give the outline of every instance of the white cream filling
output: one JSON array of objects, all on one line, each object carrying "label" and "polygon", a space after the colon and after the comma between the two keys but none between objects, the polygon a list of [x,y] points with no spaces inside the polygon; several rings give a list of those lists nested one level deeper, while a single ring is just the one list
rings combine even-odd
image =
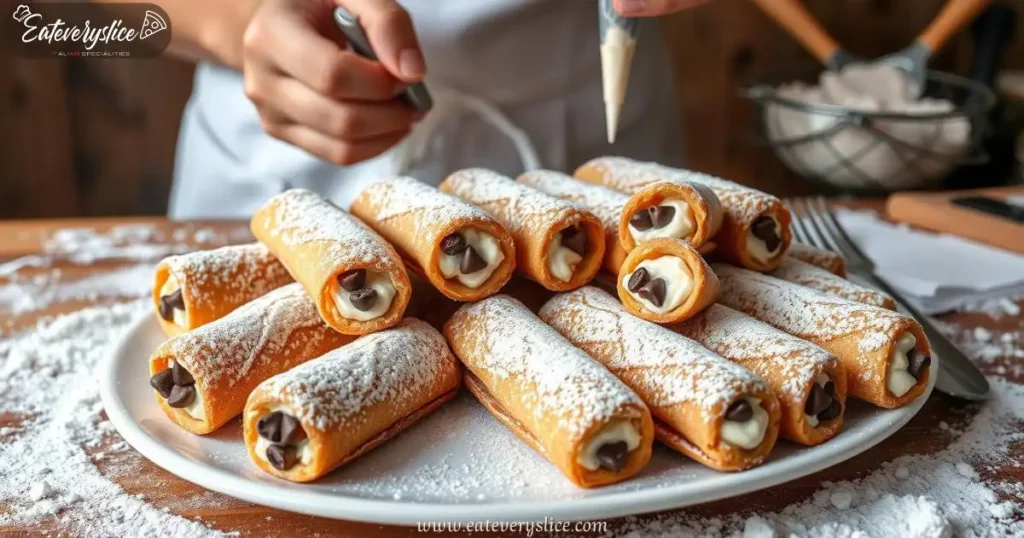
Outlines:
[{"label": "white cream filling", "polygon": [[[297,449],[298,463],[304,465],[308,465],[312,459],[314,450],[307,435],[302,441],[293,445]],[[267,448],[273,444],[268,440],[257,434],[257,439],[254,450],[258,458],[269,463],[266,454]],[[280,411],[291,416],[296,416],[292,410],[287,406],[283,405],[277,405],[270,410],[267,414]]]},{"label": "white cream filling", "polygon": [[[829,377],[826,374],[822,373],[816,377],[815,382],[818,386],[824,389],[825,385],[830,381]],[[804,412],[805,419],[811,427],[817,427],[819,423],[819,419],[815,416],[809,415]]]},{"label": "white cream filling", "polygon": [[667,255],[654,259],[640,262],[634,272],[642,268],[647,270],[651,280],[662,278],[666,283],[666,293],[662,306],[658,307],[637,293],[628,290],[628,283],[633,273],[624,275],[622,283],[630,295],[638,301],[647,309],[654,313],[663,314],[681,305],[691,294],[693,287],[693,278],[684,261],[679,257]]},{"label": "white cream filling", "polygon": [[[774,250],[769,251],[765,242],[753,234],[753,230],[749,230],[747,237],[747,251],[752,259],[761,263],[767,263],[778,254],[782,247],[781,240]],[[782,237],[780,226],[777,220],[772,218],[775,228],[775,232],[778,237]]]},{"label": "white cream filling", "polygon": [[469,288],[473,289],[477,288],[487,281],[503,260],[504,256],[500,244],[496,238],[484,232],[471,228],[467,228],[458,232],[487,264],[485,268],[469,274],[462,274],[459,269],[461,259],[463,254],[449,255],[441,252],[439,262],[439,269],[446,279],[457,278],[460,283]]},{"label": "white cream filling", "polygon": [[662,202],[659,206],[666,206],[675,208],[675,212],[671,221],[661,228],[652,228],[642,231],[638,230],[631,224],[628,226],[630,234],[637,244],[655,238],[666,238],[685,239],[690,236],[694,228],[691,209],[689,205],[682,201],[678,200],[667,200]]},{"label": "white cream filling", "polygon": [[[169,275],[160,291],[160,296],[161,298],[171,294],[180,289],[180,286],[174,275]],[[183,309],[172,308],[173,316],[173,323],[183,328],[187,328],[187,320],[186,311]]]},{"label": "white cream filling", "polygon": [[360,310],[353,305],[349,297],[351,293],[344,290],[336,279],[332,279],[331,286],[331,292],[340,315],[345,318],[360,321],[368,321],[379,317],[388,311],[396,292],[395,288],[388,274],[367,270],[366,283],[365,287],[375,290],[377,294],[375,302],[370,310],[364,311]]},{"label": "white cream filling", "polygon": [[600,466],[600,462],[597,456],[598,449],[603,445],[626,441],[628,451],[633,451],[639,446],[641,438],[630,420],[621,420],[608,424],[593,436],[577,457],[577,463],[591,471],[597,470]]},{"label": "white cream filling", "polygon": [[[558,232],[550,243],[547,253],[548,267],[552,275],[557,279],[564,282],[570,281],[578,264],[582,261],[583,257],[574,251],[563,246],[562,243],[562,233]],[[577,233],[585,233],[585,231],[581,230]]]},{"label": "white cream filling", "polygon": [[916,339],[914,335],[908,332],[902,335],[897,342],[891,354],[887,378],[887,388],[890,393],[897,397],[904,395],[917,384],[917,379],[908,372],[910,364],[907,355],[916,345]]},{"label": "white cream filling", "polygon": [[[198,385],[193,385],[193,390],[194,396],[191,402],[186,406],[181,409],[187,413],[191,417],[196,420],[205,421],[205,402],[201,392],[198,387]],[[169,368],[173,368],[175,361],[170,361]]]},{"label": "white cream filling", "polygon": [[614,143],[616,136],[620,112],[624,103],[631,65],[636,46],[636,39],[613,23],[607,31],[600,48],[602,67],[603,100],[606,108],[607,138],[609,144]]},{"label": "white cream filling", "polygon": [[748,420],[743,422],[724,420],[720,431],[722,439],[729,444],[748,450],[756,448],[763,440],[766,432],[769,419],[767,412],[760,405],[761,400],[749,396],[746,400],[751,406],[754,415]]}]

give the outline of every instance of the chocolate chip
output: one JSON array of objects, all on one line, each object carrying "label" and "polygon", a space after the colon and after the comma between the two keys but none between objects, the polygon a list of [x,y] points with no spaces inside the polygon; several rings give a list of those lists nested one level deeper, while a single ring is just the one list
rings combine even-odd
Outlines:
[{"label": "chocolate chip", "polygon": [[637,212],[630,218],[629,224],[635,229],[642,232],[650,229],[653,225],[649,211],[645,209]]},{"label": "chocolate chip", "polygon": [[582,230],[576,227],[571,227],[564,229],[561,233],[561,244],[565,247],[581,256],[585,256],[587,243],[587,234]]},{"label": "chocolate chip", "polygon": [[825,393],[830,397],[834,399],[835,397],[835,389],[836,387],[834,381],[826,381],[824,388]]},{"label": "chocolate chip", "polygon": [[179,363],[175,361],[172,371],[173,380],[175,385],[184,386],[193,385],[195,382],[193,376]]},{"label": "chocolate chip", "polygon": [[183,408],[191,404],[195,396],[195,390],[194,386],[185,386],[175,385],[171,390],[169,397],[167,399],[167,404],[173,408]]},{"label": "chocolate chip", "polygon": [[173,309],[165,302],[166,297],[162,297],[158,302],[158,310],[161,318],[167,321],[173,321]]},{"label": "chocolate chip", "polygon": [[343,290],[350,293],[365,288],[367,273],[365,269],[356,269],[340,274],[338,277],[338,281]]},{"label": "chocolate chip", "polygon": [[823,411],[817,414],[817,418],[821,421],[831,420],[838,417],[842,412],[842,407],[840,403],[837,399],[833,399],[830,405]]},{"label": "chocolate chip", "polygon": [[486,268],[488,264],[476,251],[473,247],[467,247],[464,252],[460,264],[460,272],[463,274],[471,274]]},{"label": "chocolate chip", "polygon": [[297,451],[295,447],[272,444],[266,448],[266,456],[269,463],[275,468],[282,471],[291,468],[295,463],[297,459]]},{"label": "chocolate chip", "polygon": [[441,242],[441,248],[442,252],[448,255],[453,256],[461,254],[467,249],[468,245],[466,241],[462,235],[458,233],[454,233],[445,237]]},{"label": "chocolate chip", "polygon": [[306,434],[299,420],[292,416],[287,414],[282,414],[280,422],[280,438],[279,442],[286,443],[295,443],[306,438]]},{"label": "chocolate chip", "polygon": [[153,388],[159,392],[163,398],[167,399],[170,395],[174,384],[171,369],[165,369],[152,376],[149,382],[152,388]]},{"label": "chocolate chip", "polygon": [[628,454],[628,445],[624,440],[618,442],[610,443],[601,445],[597,450],[596,455],[601,467],[603,467],[614,472],[621,470],[625,465]]},{"label": "chocolate chip", "polygon": [[670,206],[657,206],[649,208],[651,222],[655,228],[662,228],[668,225],[672,220],[675,214],[675,208]]},{"label": "chocolate chip", "polygon": [[805,405],[805,413],[810,416],[816,416],[830,406],[833,400],[827,393],[825,389],[821,385],[814,383],[807,398]]},{"label": "chocolate chip", "polygon": [[779,246],[782,241],[776,231],[776,221],[771,217],[763,216],[754,221],[751,227],[751,231],[753,235],[764,242],[767,250],[773,253]]},{"label": "chocolate chip", "polygon": [[636,292],[639,296],[645,299],[656,307],[660,307],[663,305],[666,293],[666,283],[664,279],[660,278],[656,278],[649,282]]},{"label": "chocolate chip", "polygon": [[371,288],[364,288],[352,292],[349,296],[349,300],[355,308],[361,311],[369,311],[375,305],[377,297],[377,291]]},{"label": "chocolate chip", "polygon": [[931,361],[930,356],[925,355],[917,349],[913,349],[907,356],[909,365],[907,370],[915,379],[919,379],[921,375],[930,365]]},{"label": "chocolate chip", "polygon": [[257,422],[257,433],[263,438],[274,443],[281,442],[282,419],[285,414],[279,411],[275,411],[261,417]]},{"label": "chocolate chip", "polygon": [[181,288],[180,288],[169,294],[161,297],[159,303],[159,312],[162,318],[168,321],[173,321],[173,309],[185,310],[185,306]]},{"label": "chocolate chip", "polygon": [[727,421],[742,422],[749,420],[753,417],[753,410],[751,404],[744,399],[733,402],[726,411],[725,418]]},{"label": "chocolate chip", "polygon": [[641,267],[636,270],[630,277],[627,283],[627,289],[630,291],[635,293],[650,281],[650,276],[647,270]]}]

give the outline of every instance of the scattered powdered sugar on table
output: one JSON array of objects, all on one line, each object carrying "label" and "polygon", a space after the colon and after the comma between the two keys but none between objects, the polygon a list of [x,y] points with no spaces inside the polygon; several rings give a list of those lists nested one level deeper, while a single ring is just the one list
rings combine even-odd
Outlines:
[{"label": "scattered powdered sugar on table", "polygon": [[109,298],[131,299],[148,296],[152,289],[155,264],[144,263],[126,266],[102,273],[98,273],[75,280],[65,280],[61,270],[54,269],[30,276],[23,276],[18,273],[10,276],[9,283],[0,285],[0,310],[15,315],[36,311],[55,303],[74,301],[93,301]]},{"label": "scattered powdered sugar on table", "polygon": [[0,527],[23,526],[55,521],[61,532],[81,536],[161,536],[184,537],[221,535],[203,525],[162,511],[123,490],[97,468],[94,462],[130,450],[114,432],[111,422],[104,420],[94,371],[135,317],[150,314],[151,303],[143,301],[90,308],[39,323],[35,328],[0,340],[0,408],[15,420],[0,432]]}]

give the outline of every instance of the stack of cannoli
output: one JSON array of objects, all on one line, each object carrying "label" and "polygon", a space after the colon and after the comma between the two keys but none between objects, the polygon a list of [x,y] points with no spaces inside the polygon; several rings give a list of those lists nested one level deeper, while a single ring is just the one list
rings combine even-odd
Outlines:
[{"label": "stack of cannoli", "polygon": [[466,169],[451,174],[440,185],[441,190],[480,207],[504,225],[511,233],[515,241],[518,267],[525,275],[550,290],[557,291],[575,289],[589,282],[600,268],[605,252],[605,233],[598,218],[578,205],[551,196],[509,178],[485,169]]},{"label": "stack of cannoli", "polygon": [[494,294],[509,280],[516,266],[517,249],[505,227],[483,211],[456,197],[439,191],[412,178],[399,177],[370,184],[354,201],[351,208],[353,214],[369,224],[386,239],[399,248],[416,272],[426,278],[447,297],[460,301],[475,301]]}]

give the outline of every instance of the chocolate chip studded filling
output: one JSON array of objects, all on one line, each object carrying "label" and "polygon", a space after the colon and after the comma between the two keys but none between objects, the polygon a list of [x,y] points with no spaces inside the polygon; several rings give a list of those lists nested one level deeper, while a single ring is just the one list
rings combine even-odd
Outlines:
[{"label": "chocolate chip studded filling", "polygon": [[161,371],[151,377],[149,383],[167,402],[171,408],[185,408],[194,401],[195,395],[194,378],[185,368],[178,363],[174,363],[173,367]]},{"label": "chocolate chip studded filling", "polygon": [[930,356],[926,355],[918,350],[915,349],[907,354],[908,362],[908,373],[916,379],[920,379],[921,374],[930,366],[931,361]]},{"label": "chocolate chip studded filling", "polygon": [[343,290],[351,293],[359,290],[365,287],[366,283],[367,273],[365,269],[357,269],[343,273],[338,276],[338,281]]},{"label": "chocolate chip studded filling", "polygon": [[645,285],[650,281],[650,276],[648,272],[645,268],[639,268],[631,275],[627,283],[627,289],[632,292],[636,293]]},{"label": "chocolate chip studded filling", "polygon": [[468,248],[468,244],[463,236],[458,233],[452,233],[441,240],[441,249],[443,253],[451,256],[455,256],[461,254]]},{"label": "chocolate chip studded filling", "polygon": [[817,415],[818,421],[828,421],[837,418],[842,412],[842,407],[839,401],[834,398],[828,407]]},{"label": "chocolate chip studded filling", "polygon": [[599,447],[596,453],[600,466],[611,471],[616,472],[620,471],[625,466],[628,456],[628,444],[624,441],[604,444]]},{"label": "chocolate chip studded filling", "polygon": [[266,456],[271,465],[280,470],[286,470],[293,466],[297,460],[298,450],[295,444],[304,440],[307,436],[298,419],[280,411],[275,411],[260,418],[257,422],[257,431],[260,436],[272,443],[266,450]]},{"label": "chocolate chip studded filling", "polygon": [[654,228],[659,229],[665,227],[672,221],[676,211],[674,207],[668,206],[657,206],[649,208],[649,210],[652,224]]},{"label": "chocolate chip studded filling", "polygon": [[581,256],[586,256],[587,236],[584,231],[577,227],[573,226],[562,230],[561,235],[561,245]]},{"label": "chocolate chip studded filling", "polygon": [[297,460],[297,449],[293,446],[289,446],[272,444],[266,448],[266,457],[268,462],[275,468],[283,471],[287,470],[293,466]]},{"label": "chocolate chip studded filling", "polygon": [[371,288],[363,288],[355,291],[350,294],[349,299],[353,306],[360,311],[368,311],[372,309],[376,302],[378,294],[377,291]]},{"label": "chocolate chip studded filling", "polygon": [[725,420],[737,422],[745,422],[749,420],[753,417],[753,409],[749,402],[743,399],[734,402],[729,406],[725,414]]},{"label": "chocolate chip studded filling", "polygon": [[766,249],[770,252],[776,251],[781,243],[781,239],[776,231],[776,222],[774,218],[767,216],[762,216],[755,220],[751,227],[751,233],[756,237],[765,243]]},{"label": "chocolate chip studded filling", "polygon": [[657,278],[650,281],[639,289],[636,294],[645,299],[656,307],[660,307],[664,304],[667,288],[666,281],[661,278]]},{"label": "chocolate chip studded filling", "polygon": [[805,414],[812,416],[817,416],[831,405],[832,401],[832,397],[827,394],[825,390],[821,385],[814,383],[808,396],[805,405]]},{"label": "chocolate chip studded filling", "polygon": [[642,232],[651,229],[653,225],[649,211],[645,209],[642,209],[634,214],[630,219],[629,224],[635,229]]},{"label": "chocolate chip studded filling", "polygon": [[179,287],[179,289],[171,293],[160,298],[158,307],[161,317],[167,321],[173,321],[174,309],[185,310],[185,306],[182,291]]},{"label": "chocolate chip studded filling", "polygon": [[486,261],[481,257],[473,247],[467,246],[463,253],[460,263],[459,269],[462,274],[470,274],[485,269],[488,265]]}]

